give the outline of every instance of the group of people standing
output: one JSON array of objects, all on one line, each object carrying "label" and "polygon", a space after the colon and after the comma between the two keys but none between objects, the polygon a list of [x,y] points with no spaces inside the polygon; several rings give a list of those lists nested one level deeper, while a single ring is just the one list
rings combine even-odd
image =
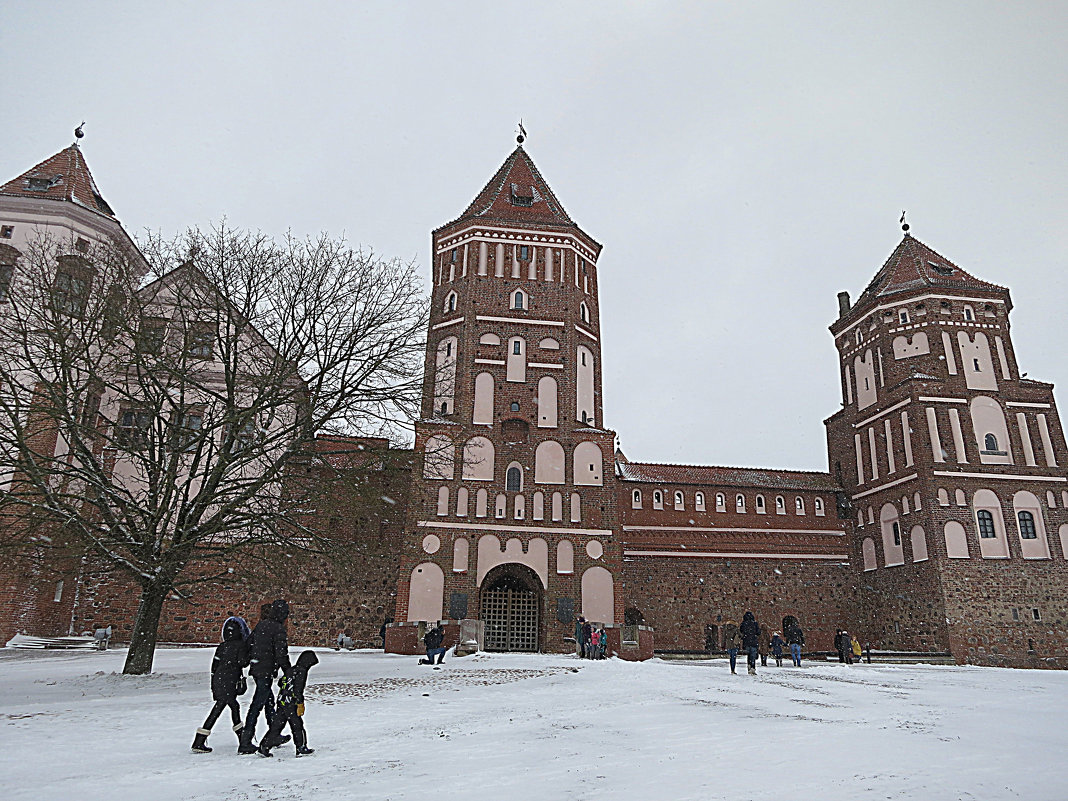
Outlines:
[{"label": "group of people standing", "polygon": [[[221,643],[217,646],[211,668],[211,687],[214,704],[203,726],[198,728],[192,747],[195,753],[209,753],[213,750],[205,743],[213,727],[224,709],[229,708],[234,731],[239,740],[238,753],[270,757],[272,749],[293,739],[297,757],[311,754],[302,720],[304,713],[304,693],[310,668],[319,662],[312,650],[302,652],[294,665],[289,659],[286,621],[289,615],[289,606],[283,599],[261,606],[261,618],[253,630],[242,617],[231,616],[224,622]],[[248,690],[244,673],[245,666],[256,685],[244,723],[242,723],[238,698]],[[257,723],[261,710],[265,714],[268,730],[257,745],[254,740]],[[279,671],[278,695],[276,700],[273,685]],[[288,723],[293,737],[280,733]]]},{"label": "group of people standing", "polygon": [[787,628],[785,636],[777,630],[770,636],[762,629],[751,610],[744,613],[741,625],[729,620],[724,627],[724,646],[729,658],[731,673],[735,673],[738,653],[742,648],[746,651],[748,674],[755,675],[757,671],[757,661],[759,657],[762,666],[766,668],[769,652],[774,656],[777,666],[781,666],[785,647],[789,648],[794,666],[800,666],[804,635],[800,626],[795,623]]},{"label": "group of people standing", "polygon": [[850,635],[848,631],[839,629],[836,633],[834,640],[834,645],[839,657],[839,661],[843,663],[852,664],[855,662],[861,662],[863,653],[861,645],[859,641],[855,635]]},{"label": "group of people standing", "polygon": [[603,624],[594,625],[580,615],[575,622],[576,655],[586,659],[605,659],[607,650],[607,632]]}]

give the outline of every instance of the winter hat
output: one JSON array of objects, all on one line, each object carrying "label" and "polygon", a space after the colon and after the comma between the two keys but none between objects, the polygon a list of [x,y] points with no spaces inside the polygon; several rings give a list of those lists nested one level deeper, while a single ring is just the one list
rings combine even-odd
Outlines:
[{"label": "winter hat", "polygon": [[278,599],[271,604],[271,609],[275,620],[280,623],[285,621],[289,615],[289,605],[284,599]]},{"label": "winter hat", "polygon": [[306,670],[319,663],[319,661],[314,651],[310,650],[306,650],[301,653],[296,662],[296,666]]},{"label": "winter hat", "polygon": [[231,617],[224,622],[222,633],[222,637],[224,641],[234,641],[243,639],[243,632],[237,618]]}]

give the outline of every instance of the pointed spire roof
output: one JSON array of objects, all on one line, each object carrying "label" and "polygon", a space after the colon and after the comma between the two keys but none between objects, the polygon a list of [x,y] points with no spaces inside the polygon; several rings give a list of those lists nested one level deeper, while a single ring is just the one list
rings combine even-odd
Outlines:
[{"label": "pointed spire roof", "polygon": [[864,305],[867,300],[876,300],[900,292],[926,287],[942,289],[981,290],[1004,292],[1005,288],[976,278],[906,232],[902,240],[857,300],[854,308]]},{"label": "pointed spire roof", "polygon": [[79,146],[75,143],[38,164],[18,177],[0,186],[0,195],[71,202],[114,220],[115,214],[107,202],[101,196]]},{"label": "pointed spire roof", "polygon": [[577,225],[569,216],[523,147],[519,145],[512,152],[474,200],[460,216],[449,225],[470,218],[573,227]]}]

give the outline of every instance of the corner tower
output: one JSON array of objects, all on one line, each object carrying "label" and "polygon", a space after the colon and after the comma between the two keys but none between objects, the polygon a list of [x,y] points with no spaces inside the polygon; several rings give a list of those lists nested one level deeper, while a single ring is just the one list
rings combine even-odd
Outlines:
[{"label": "corner tower", "polygon": [[416,462],[398,587],[397,620],[402,623],[391,632],[389,650],[413,650],[418,622],[480,620],[485,623],[485,647],[491,650],[570,651],[575,615],[610,625],[623,621],[613,462],[615,437],[602,420],[598,269],[601,246],[571,219],[520,143],[464,212],[432,233],[432,297],[421,414],[416,426]]},{"label": "corner tower", "polygon": [[906,233],[901,242],[853,306],[845,292],[839,295],[839,318],[830,327],[839,353],[843,409],[826,421],[831,469],[852,503],[853,563],[857,568],[864,628],[876,648],[950,652],[958,662],[1017,666],[1064,665],[1068,636],[1063,624],[1068,585],[1068,454],[1051,384],[1026,378],[1020,373],[1010,334],[1010,291],[975,277]]}]

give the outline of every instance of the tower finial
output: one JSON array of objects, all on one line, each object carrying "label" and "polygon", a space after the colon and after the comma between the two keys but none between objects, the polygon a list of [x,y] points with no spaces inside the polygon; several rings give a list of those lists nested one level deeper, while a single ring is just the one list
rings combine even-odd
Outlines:
[{"label": "tower finial", "polygon": [[908,235],[910,228],[909,224],[905,222],[906,213],[903,209],[899,222],[903,231],[905,235]]},{"label": "tower finial", "polygon": [[524,127],[521,119],[519,122],[518,127],[517,144],[522,145],[526,138],[527,134]]},{"label": "tower finial", "polygon": [[85,123],[84,119],[80,125],[75,128],[74,133],[76,138],[76,142],[81,139],[85,136],[83,128],[84,128]]}]

